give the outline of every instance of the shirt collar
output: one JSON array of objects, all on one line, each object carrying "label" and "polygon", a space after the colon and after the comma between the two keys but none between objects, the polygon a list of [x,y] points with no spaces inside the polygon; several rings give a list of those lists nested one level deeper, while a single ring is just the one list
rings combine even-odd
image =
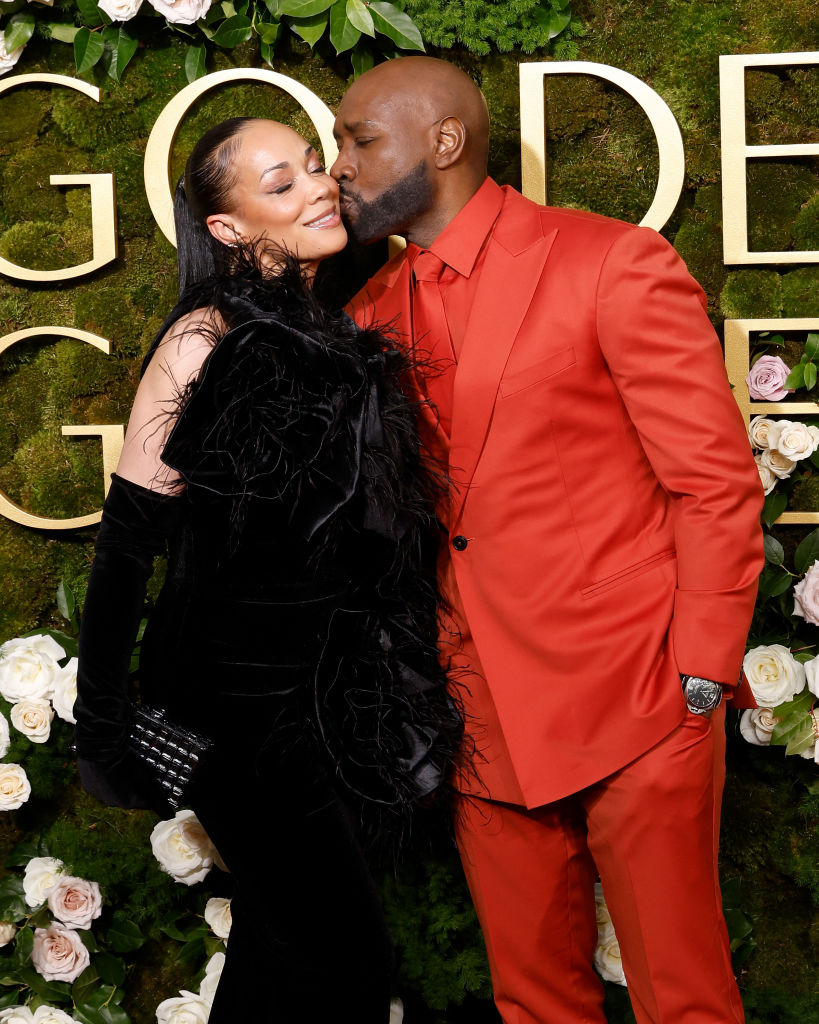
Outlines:
[{"label": "shirt collar", "polygon": [[[465,278],[470,276],[483,246],[500,212],[504,198],[503,191],[493,179],[487,177],[477,191],[434,241],[429,250],[443,262]],[[412,260],[417,254],[418,247],[410,243],[408,254]]]}]

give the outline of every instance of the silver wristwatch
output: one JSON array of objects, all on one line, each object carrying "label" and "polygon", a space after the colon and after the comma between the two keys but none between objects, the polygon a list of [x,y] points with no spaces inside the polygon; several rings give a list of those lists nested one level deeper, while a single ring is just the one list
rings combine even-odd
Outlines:
[{"label": "silver wristwatch", "polygon": [[705,678],[689,675],[681,675],[682,687],[688,709],[693,714],[706,714],[715,710],[720,704],[722,697],[722,688],[721,684]]}]

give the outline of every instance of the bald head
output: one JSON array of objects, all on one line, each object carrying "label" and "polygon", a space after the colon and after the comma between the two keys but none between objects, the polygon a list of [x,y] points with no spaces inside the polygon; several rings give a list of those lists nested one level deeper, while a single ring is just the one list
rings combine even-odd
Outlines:
[{"label": "bald head", "polygon": [[486,176],[489,121],[485,100],[479,88],[465,73],[449,63],[429,57],[406,57],[380,64],[353,83],[341,103],[335,129],[341,152],[331,171],[340,184],[343,200],[342,210],[349,230],[363,242],[374,241],[387,234],[398,233],[427,247],[481,185]]}]

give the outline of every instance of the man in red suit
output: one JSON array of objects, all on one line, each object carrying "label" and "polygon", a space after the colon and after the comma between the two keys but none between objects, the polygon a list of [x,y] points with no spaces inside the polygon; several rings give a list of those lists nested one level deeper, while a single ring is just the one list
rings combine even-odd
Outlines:
[{"label": "man in red suit", "polygon": [[591,967],[597,936],[593,887],[599,873],[618,938],[634,1010],[639,1024],[702,1024],[743,1021],[721,909],[716,850],[724,767],[723,697],[734,698],[762,560],[759,479],[701,291],[671,247],[656,232],[579,211],[541,207],[487,177],[488,121],[483,95],[467,76],[445,62],[417,56],[379,65],[350,86],[335,121],[340,154],[331,171],[341,185],[343,214],[350,232],[365,243],[398,232],[409,244],[370,281],[351,306],[357,319],[394,325],[431,366],[418,380],[429,401],[422,424],[426,445],[448,468],[453,490],[442,516],[449,538],[440,573],[452,612],[442,631],[442,647],[455,666],[475,748],[475,776],[465,774],[456,828],[462,860],[486,940],[497,1006],[506,1024],[568,1024],[604,1021],[601,985]]}]

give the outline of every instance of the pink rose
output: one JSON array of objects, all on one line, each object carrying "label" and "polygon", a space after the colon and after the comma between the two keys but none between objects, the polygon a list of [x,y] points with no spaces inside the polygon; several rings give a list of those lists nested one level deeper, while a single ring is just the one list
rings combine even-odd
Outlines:
[{"label": "pink rose", "polygon": [[63,981],[72,984],[90,963],[89,953],[76,931],[67,928],[54,921],[47,930],[40,928],[36,928],[31,956],[32,965],[46,981]]},{"label": "pink rose", "polygon": [[89,929],[92,921],[100,916],[102,903],[98,884],[77,877],[61,876],[48,894],[48,905],[53,915],[69,929]]},{"label": "pink rose", "polygon": [[757,400],[780,401],[789,393],[783,386],[791,370],[779,356],[764,355],[751,368],[746,379],[751,399]]},{"label": "pink rose", "polygon": [[808,622],[819,625],[819,563],[814,563],[808,570],[805,576],[794,588],[794,614],[803,617]]}]

